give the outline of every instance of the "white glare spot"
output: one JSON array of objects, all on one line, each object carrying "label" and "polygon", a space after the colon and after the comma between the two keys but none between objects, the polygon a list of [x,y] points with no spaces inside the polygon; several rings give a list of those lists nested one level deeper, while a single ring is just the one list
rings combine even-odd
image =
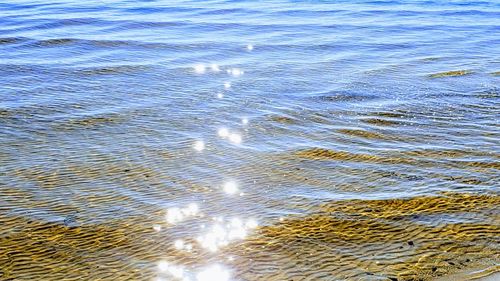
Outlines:
[{"label": "white glare spot", "polygon": [[183,220],[184,217],[181,210],[179,208],[175,207],[171,208],[170,207],[167,211],[166,218],[167,222],[171,224],[174,224]]},{"label": "white glare spot", "polygon": [[155,224],[154,226],[153,224],[153,228],[156,232],[160,232],[162,228],[161,225],[159,225]]},{"label": "white glare spot", "polygon": [[198,151],[201,151],[205,149],[205,145],[203,141],[199,140],[195,142],[193,146],[194,149]]},{"label": "white glare spot", "polygon": [[169,269],[169,273],[173,276],[180,279],[181,278],[183,277],[184,273],[184,272],[183,268],[179,267],[172,267]]},{"label": "white glare spot", "polygon": [[250,219],[246,222],[245,226],[250,229],[253,229],[257,227],[258,225],[257,221],[253,220],[255,219]]},{"label": "white glare spot", "polygon": [[242,118],[242,123],[243,125],[247,125],[249,121],[248,122],[248,118]]},{"label": "white glare spot", "polygon": [[199,281],[229,281],[230,276],[228,271],[223,268],[222,266],[218,265],[213,265],[203,270],[196,275],[196,280]]},{"label": "white glare spot", "polygon": [[230,230],[228,234],[228,239],[230,240],[239,239],[243,239],[245,238],[247,234],[245,229],[240,227],[241,228],[235,228]]},{"label": "white glare spot", "polygon": [[211,252],[215,252],[219,250],[219,248],[227,245],[233,241],[244,239],[246,238],[249,231],[256,227],[257,223],[253,220],[249,220],[245,222],[239,218],[235,218],[228,220],[218,220],[218,218],[214,218],[215,223],[210,227],[206,233],[198,237],[196,240],[201,247]]},{"label": "white glare spot", "polygon": [[244,73],[241,69],[237,68],[232,68],[234,69],[231,69],[229,73],[236,77],[242,75]]},{"label": "white glare spot", "polygon": [[248,44],[247,46],[247,50],[250,51],[251,51],[255,48],[254,47],[252,44]]},{"label": "white glare spot", "polygon": [[230,182],[225,183],[223,187],[225,193],[226,192],[228,194],[235,194],[238,190],[237,184],[234,182],[230,181]]},{"label": "white glare spot", "polygon": [[194,71],[199,74],[201,74],[205,73],[206,68],[205,65],[201,64],[198,64],[194,66]]},{"label": "white glare spot", "polygon": [[187,208],[189,212],[190,215],[196,215],[198,213],[199,209],[198,205],[195,203],[190,203]]},{"label": "white glare spot", "polygon": [[174,247],[178,250],[180,250],[184,248],[184,241],[179,239],[174,242]]},{"label": "white glare spot", "polygon": [[184,220],[188,218],[189,217],[195,216],[197,215],[199,211],[198,206],[196,203],[190,203],[187,207],[183,208],[173,207],[168,209],[166,213],[166,221],[170,224],[175,224]]},{"label": "white glare spot", "polygon": [[158,264],[158,269],[163,272],[166,272],[168,270],[169,266],[169,264],[165,261],[160,261]]},{"label": "white glare spot", "polygon": [[229,139],[232,143],[239,144],[241,143],[242,139],[241,135],[239,134],[233,133],[229,135]]},{"label": "white glare spot", "polygon": [[227,128],[220,128],[218,131],[218,135],[223,138],[225,138],[229,136],[229,132]]},{"label": "white glare spot", "polygon": [[220,100],[221,99],[225,96],[221,93],[218,93],[217,96]]},{"label": "white glare spot", "polygon": [[184,274],[184,272],[183,268],[175,266],[171,266],[168,270],[168,274],[169,273],[176,278],[182,278]]},{"label": "white glare spot", "polygon": [[231,88],[231,83],[229,82],[225,82],[224,84],[224,88],[227,89]]},{"label": "white glare spot", "polygon": [[184,268],[181,266],[172,265],[165,261],[160,261],[158,264],[158,268],[160,272],[168,274],[175,278],[182,279],[184,276]]},{"label": "white glare spot", "polygon": [[241,227],[243,226],[243,222],[238,218],[233,218],[232,220],[231,218],[230,225],[236,227]]},{"label": "white glare spot", "polygon": [[219,66],[216,64],[211,64],[211,70],[215,72],[219,72],[220,70]]}]

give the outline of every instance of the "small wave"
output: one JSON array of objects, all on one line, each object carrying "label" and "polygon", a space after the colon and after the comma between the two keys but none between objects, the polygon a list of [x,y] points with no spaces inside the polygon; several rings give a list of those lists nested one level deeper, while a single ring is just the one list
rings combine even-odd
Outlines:
[{"label": "small wave", "polygon": [[320,148],[312,148],[298,151],[294,153],[297,156],[302,158],[318,160],[325,160],[348,161],[366,162],[375,163],[406,164],[411,164],[415,162],[408,159],[398,158],[393,158],[374,155],[353,153],[345,151],[337,151],[328,149]]},{"label": "small wave", "polygon": [[51,46],[67,45],[75,43],[79,41],[78,39],[66,38],[58,38],[54,39],[40,40],[35,43],[35,45],[44,47]]},{"label": "small wave", "polygon": [[374,100],[380,98],[374,95],[370,95],[365,93],[361,93],[344,91],[331,91],[329,92],[313,94],[311,99],[328,102],[352,102],[372,100]]},{"label": "small wave", "polygon": [[94,116],[96,115],[90,116],[86,116],[78,117],[56,122],[53,125],[55,129],[63,130],[86,129],[98,128],[103,126],[107,126],[124,122],[129,119],[124,115],[116,113],[109,114]]},{"label": "small wave", "polygon": [[283,124],[289,124],[289,125],[293,124],[297,124],[299,121],[296,119],[288,116],[280,115],[273,115],[268,117],[268,120],[278,123]]},{"label": "small wave", "polygon": [[105,75],[118,74],[129,73],[138,71],[142,71],[148,69],[148,66],[142,65],[119,65],[119,66],[97,67],[78,70],[76,72],[83,75]]},{"label": "small wave", "polygon": [[407,117],[407,116],[406,112],[392,111],[383,111],[379,112],[374,112],[369,114],[371,115],[383,117],[394,118],[403,118]]},{"label": "small wave", "polygon": [[393,126],[402,125],[403,123],[399,121],[390,120],[386,119],[378,118],[365,118],[360,120],[360,121],[371,125],[382,126]]},{"label": "small wave", "polygon": [[[472,263],[485,263],[492,258],[496,259],[498,247],[495,242],[500,234],[494,214],[498,212],[500,197],[492,194],[445,193],[440,195],[416,197],[408,199],[376,200],[355,200],[335,201],[323,204],[311,214],[286,218],[277,224],[261,227],[257,233],[236,247],[231,247],[230,253],[242,257],[233,266],[241,270],[239,275],[244,276],[250,273],[247,268],[259,268],[266,269],[259,273],[253,273],[252,278],[258,280],[270,280],[275,276],[283,275],[292,280],[306,276],[325,276],[346,280],[426,280],[447,274]],[[297,269],[290,264],[308,265]],[[275,269],[269,268],[268,264],[277,264]]]},{"label": "small wave", "polygon": [[442,149],[438,150],[434,149],[425,149],[421,150],[416,150],[404,151],[400,152],[401,154],[414,157],[425,158],[436,158],[440,159],[449,158],[460,158],[481,157],[494,157],[500,159],[500,154],[497,154],[488,152],[473,150],[446,149]]},{"label": "small wave", "polygon": [[26,38],[18,37],[6,37],[4,38],[0,38],[0,45],[4,45],[13,44],[24,42],[26,41]]},{"label": "small wave", "polygon": [[409,165],[417,167],[435,167],[439,166],[447,168],[466,169],[472,168],[478,170],[500,170],[500,162],[496,161],[490,157],[486,159],[476,160],[470,159],[464,160],[460,159],[456,159],[452,161],[442,162],[440,158],[435,156],[440,153],[434,153],[435,158],[430,159],[426,157],[421,157],[423,152],[417,153],[397,153],[393,155],[380,155],[361,153],[355,153],[344,151],[339,151],[317,147],[313,148],[305,149],[294,152],[293,155],[304,159],[332,161],[344,161],[390,165]]},{"label": "small wave", "polygon": [[380,133],[372,132],[366,130],[354,129],[340,129],[336,132],[343,134],[358,137],[370,139],[373,139],[388,140],[392,138],[389,136],[384,135]]},{"label": "small wave", "polygon": [[450,71],[442,72],[431,74],[428,76],[431,78],[436,78],[451,77],[455,77],[468,75],[474,73],[470,70],[453,70],[455,71]]}]

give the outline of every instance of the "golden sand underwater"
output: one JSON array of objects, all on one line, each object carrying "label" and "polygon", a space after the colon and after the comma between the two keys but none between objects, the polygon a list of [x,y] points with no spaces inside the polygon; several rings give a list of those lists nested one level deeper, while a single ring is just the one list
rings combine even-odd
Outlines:
[{"label": "golden sand underwater", "polygon": [[[229,264],[235,269],[235,278],[245,280],[429,280],[473,266],[490,266],[494,271],[498,270],[500,229],[500,196],[494,194],[444,193],[437,196],[424,196],[407,199],[379,200],[346,200],[329,202],[316,206],[310,215],[286,217],[278,224],[259,227],[255,233],[244,241],[232,244],[223,251],[235,257]],[[0,218],[0,246],[1,280],[62,280],[67,279],[100,280],[112,278],[116,280],[134,280],[154,278],[156,268],[150,266],[167,253],[170,261],[191,264],[210,261],[217,256],[205,254],[201,249],[193,249],[198,255],[188,256],[172,247],[167,236],[156,233],[150,226],[152,222],[139,217],[112,222],[105,225],[74,226],[40,222],[17,216],[9,216],[2,214]]]}]

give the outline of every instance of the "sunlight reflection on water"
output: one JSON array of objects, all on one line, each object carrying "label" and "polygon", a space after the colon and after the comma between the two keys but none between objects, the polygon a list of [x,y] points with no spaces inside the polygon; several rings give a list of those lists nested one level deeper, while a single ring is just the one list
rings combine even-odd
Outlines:
[{"label": "sunlight reflection on water", "polygon": [[166,281],[170,279],[174,279],[176,281],[230,281],[230,273],[228,269],[223,266],[219,264],[214,264],[201,269],[196,272],[192,272],[186,269],[185,267],[169,263],[165,261],[160,261],[158,264],[158,270],[161,276],[156,279],[158,281]]},{"label": "sunlight reflection on water", "polygon": [[220,70],[220,69],[218,65],[214,63],[215,64],[211,64],[211,70],[215,72],[219,72]]},{"label": "sunlight reflection on water", "polygon": [[224,192],[231,195],[232,194],[234,194],[239,191],[238,186],[234,181],[229,181],[223,185],[223,188]]},{"label": "sunlight reflection on water", "polygon": [[210,227],[208,232],[200,236],[196,239],[201,247],[212,252],[216,252],[220,248],[226,246],[231,242],[244,239],[247,237],[249,231],[256,228],[258,226],[257,222],[253,219],[249,219],[245,222],[238,218],[233,218],[229,220],[217,220],[214,225]]},{"label": "sunlight reflection on water", "polygon": [[[89,279],[114,278],[117,272],[127,272],[133,280],[147,262],[149,276],[161,280],[222,281],[240,277],[245,259],[238,250],[261,225],[285,224],[289,214],[307,214],[325,201],[352,198],[384,199],[453,190],[482,191],[494,188],[497,155],[492,152],[497,131],[495,113],[498,97],[498,52],[492,37],[498,7],[488,1],[470,6],[454,3],[377,3],[311,2],[289,10],[287,6],[238,2],[242,9],[226,9],[236,3],[223,1],[206,6],[193,2],[159,5],[159,1],[141,1],[96,9],[91,2],[80,2],[81,9],[50,3],[22,5],[22,0],[0,8],[0,46],[3,101],[0,110],[0,167],[2,207],[9,215],[1,222],[8,233],[22,226],[29,242],[33,230],[21,223],[9,225],[10,214],[57,225],[67,232],[83,227],[63,260],[52,259],[52,249],[33,247],[2,261],[0,279],[30,276],[24,261],[50,279],[50,268],[90,272]],[[98,275],[77,259],[104,261],[110,248],[97,236],[87,235],[86,225],[107,226],[116,219],[127,225],[107,228],[100,235],[109,235],[118,246],[127,243],[115,264]],[[125,242],[121,229],[133,231]],[[18,236],[10,235],[4,240],[19,243]],[[300,257],[281,265],[290,268]],[[273,256],[268,262],[278,264],[283,261]],[[306,265],[296,271],[315,270]],[[145,246],[149,238],[157,247]],[[260,16],[270,24],[260,25]],[[319,254],[332,256],[327,249]]]},{"label": "sunlight reflection on water", "polygon": [[[211,222],[207,222],[199,224],[200,230],[205,231],[196,237],[195,240],[201,248],[212,253],[216,253],[219,249],[228,245],[232,242],[245,239],[250,231],[258,227],[257,221],[252,218],[248,218],[244,219],[236,217],[226,219],[222,216],[213,217]],[[181,265],[172,264],[163,259],[158,264],[158,269],[160,276],[158,280],[162,280],[167,277],[182,281],[190,281],[194,276],[196,281],[228,281],[230,278],[229,270],[218,264],[209,266],[197,272],[191,272]],[[184,207],[172,207],[167,210],[165,216],[166,222],[172,225],[178,224],[188,219],[199,215],[200,211],[197,203],[191,203]],[[241,144],[242,140],[242,135],[238,132],[231,131],[226,127],[221,127],[217,130],[217,134],[220,138],[225,139],[234,144]],[[222,191],[228,195],[245,195],[240,190],[236,181],[226,181],[222,186]],[[191,253],[194,246],[183,239],[177,239],[173,242],[173,246],[176,250]],[[214,72],[220,72],[220,66],[214,63],[209,66],[202,64],[196,64],[193,68],[194,72],[198,74],[205,74],[208,68]],[[227,68],[226,73],[234,77],[238,77],[244,74],[243,70],[239,68]],[[205,142],[201,140],[197,140],[192,144],[193,149],[199,152],[205,150]],[[158,233],[162,230],[161,225],[153,225],[153,229]],[[248,125],[248,119],[246,116],[241,119],[241,125]],[[231,82],[224,82],[224,89],[229,90],[231,87]],[[248,52],[253,50],[253,45],[249,44],[246,48]],[[221,92],[216,95],[220,100],[224,96]],[[234,258],[230,256],[226,259],[230,262]],[[194,237],[184,237],[191,240]],[[194,230],[190,234],[195,235]]]},{"label": "sunlight reflection on water", "polygon": [[195,73],[201,74],[205,73],[206,68],[205,65],[202,64],[198,64],[194,66],[194,69]]},{"label": "sunlight reflection on water", "polygon": [[[258,227],[258,222],[253,218],[249,218],[243,219],[238,217],[226,218],[219,216],[212,218],[208,223],[201,223],[198,228],[203,232],[194,239],[200,248],[212,253],[214,253],[233,242],[245,239],[252,231]],[[186,280],[207,281],[211,280],[215,281],[226,280],[230,280],[230,274],[228,269],[218,264],[212,265],[198,271],[189,270],[184,266],[171,263],[166,260],[160,260],[157,265],[159,276],[156,280],[169,280],[167,278],[184,281]],[[187,207],[181,208],[174,207],[167,210],[167,222],[174,224],[178,223],[191,216],[198,215],[200,211],[197,204],[191,203]],[[183,239],[176,239],[173,243],[174,248],[179,251],[183,251],[187,253],[191,253],[194,246]],[[227,182],[224,186],[224,191],[230,194],[235,194],[238,190],[236,182]],[[231,255],[225,258],[230,262],[234,259]],[[154,225],[155,230],[160,231],[161,227]],[[196,231],[190,231],[193,236]],[[193,237],[186,237],[186,239],[193,239]]]},{"label": "sunlight reflection on water", "polygon": [[229,135],[229,130],[227,128],[223,127],[221,128],[219,128],[217,132],[218,136],[222,138],[227,138]]},{"label": "sunlight reflection on water", "polygon": [[173,207],[168,209],[166,213],[166,221],[170,224],[175,224],[184,221],[184,220],[194,216],[198,215],[199,211],[198,205],[195,203],[190,203],[184,208]]},{"label": "sunlight reflection on water", "polygon": [[197,151],[201,151],[205,149],[205,143],[203,141],[199,140],[195,142],[193,146],[193,148]]}]

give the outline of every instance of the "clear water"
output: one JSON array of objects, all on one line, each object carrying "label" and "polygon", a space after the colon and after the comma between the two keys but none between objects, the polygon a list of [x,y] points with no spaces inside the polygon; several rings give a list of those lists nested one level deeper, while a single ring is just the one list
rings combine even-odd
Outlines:
[{"label": "clear water", "polygon": [[[115,269],[148,272],[131,279],[177,278],[171,264],[186,266],[182,276],[194,279],[218,272],[217,280],[228,278],[253,279],[236,274],[219,250],[241,242],[256,226],[279,224],[279,220],[292,215],[307,216],[316,205],[337,200],[406,198],[448,191],[495,193],[499,191],[500,117],[500,3],[496,1],[82,1],[41,1],[5,1],[0,4],[0,207],[3,221],[16,220],[0,234],[7,235],[30,220],[69,227],[119,227],[136,226],[162,247],[151,249],[135,244],[118,259],[121,263],[98,278],[117,279]],[[2,262],[7,280],[50,279],[60,275],[47,269],[33,272],[16,263]],[[223,225],[233,220],[221,235],[200,242],[213,222]],[[80,264],[70,259],[51,263],[58,268],[78,268]],[[109,253],[97,251],[87,256],[106,264]],[[168,248],[175,240],[183,252],[170,259]],[[93,276],[63,274],[70,279],[94,280]],[[204,270],[204,258],[218,265]]]}]

